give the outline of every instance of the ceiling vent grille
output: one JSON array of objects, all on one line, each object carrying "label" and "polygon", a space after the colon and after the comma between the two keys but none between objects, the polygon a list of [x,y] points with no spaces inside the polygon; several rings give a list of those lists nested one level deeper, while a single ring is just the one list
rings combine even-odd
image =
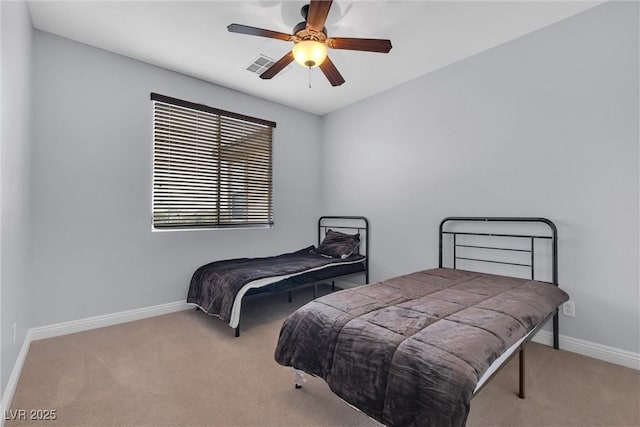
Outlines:
[{"label": "ceiling vent grille", "polygon": [[[272,65],[276,63],[276,60],[265,55],[261,53],[251,64],[247,65],[246,70],[259,75],[263,73],[269,69]],[[277,78],[279,76],[284,74],[291,69],[291,64],[289,64],[281,71],[274,77]]]},{"label": "ceiling vent grille", "polygon": [[[259,75],[271,67],[276,61],[276,60],[267,56],[263,54],[259,54],[257,58],[246,67],[246,70]],[[291,67],[287,66],[281,73]]]}]

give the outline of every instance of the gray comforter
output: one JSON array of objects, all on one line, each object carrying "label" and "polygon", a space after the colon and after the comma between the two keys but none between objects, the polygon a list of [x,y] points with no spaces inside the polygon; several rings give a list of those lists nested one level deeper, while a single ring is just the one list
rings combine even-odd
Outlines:
[{"label": "gray comforter", "polygon": [[331,265],[362,261],[365,257],[355,254],[346,259],[330,258],[313,253],[314,246],[310,246],[301,250],[276,256],[256,258],[245,258],[217,261],[199,267],[193,274],[188,292],[187,302],[196,304],[209,314],[218,316],[224,321],[229,322],[234,301],[241,289],[247,284],[253,281],[270,277],[299,274],[313,269]]},{"label": "gray comforter", "polygon": [[491,363],[513,344],[546,319],[569,297],[556,286],[535,281],[448,269],[432,269],[402,276],[379,283],[331,294],[310,302],[292,314],[283,324],[275,355],[277,362],[323,378],[335,394],[385,425],[401,426],[460,426],[465,424],[476,384]]}]

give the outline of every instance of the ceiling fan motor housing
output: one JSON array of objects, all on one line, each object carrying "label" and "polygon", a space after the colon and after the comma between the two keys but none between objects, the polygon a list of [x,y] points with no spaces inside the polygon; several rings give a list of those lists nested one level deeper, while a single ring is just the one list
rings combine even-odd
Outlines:
[{"label": "ceiling fan motor housing", "polygon": [[313,40],[323,42],[327,37],[327,32],[326,27],[323,27],[322,32],[311,30],[307,30],[307,25],[308,13],[310,5],[307,4],[302,7],[300,12],[304,20],[295,25],[292,32],[294,36],[297,36],[298,40],[294,40],[294,42],[305,40]]},{"label": "ceiling fan motor housing", "polygon": [[300,22],[294,27],[292,32],[295,38],[299,40],[314,40],[323,42],[327,37],[327,31],[325,26],[322,31],[318,31],[307,29],[307,22]]}]

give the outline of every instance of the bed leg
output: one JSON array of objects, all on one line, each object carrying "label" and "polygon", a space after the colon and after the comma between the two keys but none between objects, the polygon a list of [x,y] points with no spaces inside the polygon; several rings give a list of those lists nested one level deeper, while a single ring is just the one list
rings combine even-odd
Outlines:
[{"label": "bed leg", "polygon": [[332,281],[332,292],[336,291],[335,290],[335,281]]},{"label": "bed leg", "polygon": [[313,287],[312,295],[313,299],[316,299],[317,295],[317,284],[314,284]]},{"label": "bed leg", "polygon": [[559,348],[559,317],[558,310],[556,310],[556,312],[553,317],[553,345],[554,349],[558,350]]},{"label": "bed leg", "polygon": [[238,325],[235,329],[235,337],[239,337],[240,335],[240,326]]},{"label": "bed leg", "polygon": [[298,389],[302,388],[302,385],[306,382],[306,378],[304,372],[300,370],[296,369],[294,369],[295,375],[295,388]]},{"label": "bed leg", "polygon": [[525,396],[525,349],[524,347],[520,349],[519,356],[519,397],[524,400]]},{"label": "bed leg", "polygon": [[288,293],[288,302],[291,303],[292,301],[292,295],[290,290]]}]

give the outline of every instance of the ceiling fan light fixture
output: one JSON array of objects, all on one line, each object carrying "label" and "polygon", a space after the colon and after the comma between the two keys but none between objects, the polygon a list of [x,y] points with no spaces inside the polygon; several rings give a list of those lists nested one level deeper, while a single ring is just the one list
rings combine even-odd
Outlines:
[{"label": "ceiling fan light fixture", "polygon": [[323,63],[329,53],[325,44],[314,40],[304,40],[295,44],[293,48],[293,54],[295,61],[302,66],[311,68],[316,67]]}]

